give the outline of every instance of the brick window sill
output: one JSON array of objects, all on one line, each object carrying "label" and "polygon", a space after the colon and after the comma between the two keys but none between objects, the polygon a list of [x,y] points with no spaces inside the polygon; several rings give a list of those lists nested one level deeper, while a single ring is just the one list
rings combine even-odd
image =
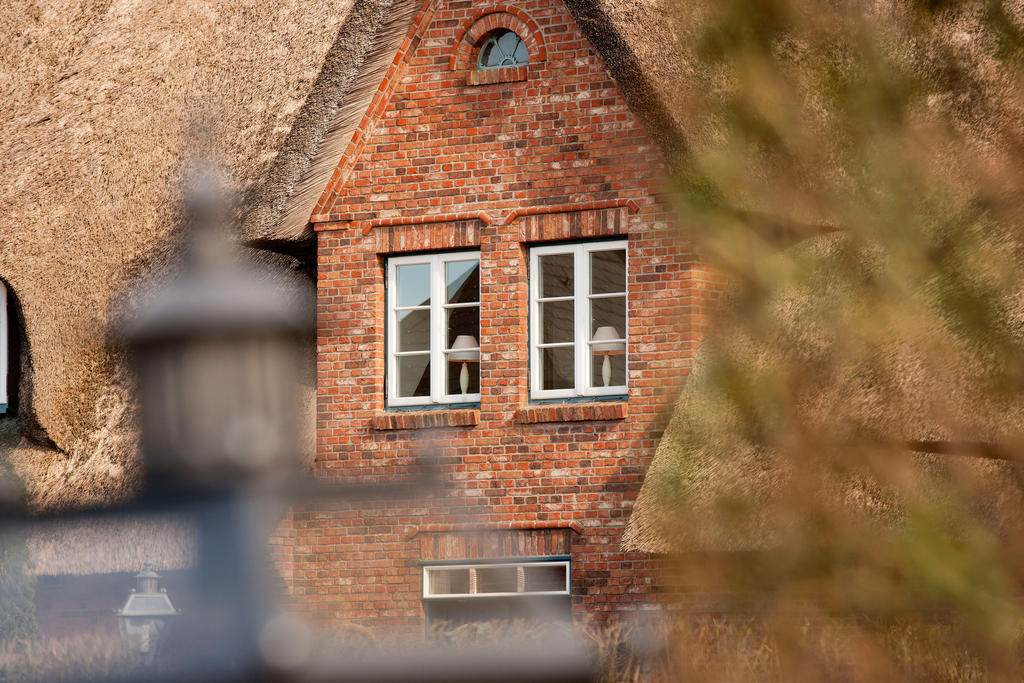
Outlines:
[{"label": "brick window sill", "polygon": [[472,70],[467,73],[467,85],[473,86],[512,82],[523,81],[528,79],[528,66],[520,66],[518,67],[512,67],[489,69],[480,69]]},{"label": "brick window sill", "polygon": [[628,417],[628,404],[624,402],[596,402],[588,403],[547,404],[523,407],[516,411],[515,417],[516,421],[523,424],[588,421],[620,420]]},{"label": "brick window sill", "polygon": [[468,427],[478,424],[479,420],[479,409],[468,409],[436,410],[409,412],[389,412],[379,413],[374,416],[372,422],[374,429],[384,431],[392,430],[437,428]]}]

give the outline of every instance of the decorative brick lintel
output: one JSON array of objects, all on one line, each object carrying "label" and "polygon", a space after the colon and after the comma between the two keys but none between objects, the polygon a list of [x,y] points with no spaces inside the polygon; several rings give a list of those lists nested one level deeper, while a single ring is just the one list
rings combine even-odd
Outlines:
[{"label": "decorative brick lintel", "polygon": [[408,412],[389,412],[379,413],[373,417],[373,427],[377,430],[390,430],[459,427],[470,427],[479,423],[479,409],[468,409],[438,410]]},{"label": "decorative brick lintel", "polygon": [[529,76],[527,66],[520,66],[518,67],[511,67],[491,69],[477,69],[468,71],[466,77],[466,82],[468,86],[475,86],[511,82],[526,81]]},{"label": "decorative brick lintel", "polygon": [[494,215],[482,210],[478,210],[410,217],[406,216],[382,217],[366,220],[354,220],[351,216],[335,212],[311,215],[310,220],[315,232],[342,230],[355,227],[367,234],[377,227],[409,226],[470,220],[478,220],[486,225],[499,224],[508,224],[520,217],[549,214],[604,210],[625,207],[635,214],[641,206],[635,199],[614,199],[558,205],[542,205],[506,211],[503,215]]},{"label": "decorative brick lintel", "polygon": [[408,527],[405,536],[407,540],[424,533],[471,532],[522,530],[569,529],[579,535],[583,535],[583,526],[577,521],[563,522],[541,521],[512,521],[512,522],[473,524],[438,523]]},{"label": "decorative brick lintel", "polygon": [[515,418],[517,422],[524,424],[585,421],[616,420],[627,418],[628,413],[628,404],[624,402],[596,402],[592,403],[574,403],[533,405],[521,408],[516,411]]}]

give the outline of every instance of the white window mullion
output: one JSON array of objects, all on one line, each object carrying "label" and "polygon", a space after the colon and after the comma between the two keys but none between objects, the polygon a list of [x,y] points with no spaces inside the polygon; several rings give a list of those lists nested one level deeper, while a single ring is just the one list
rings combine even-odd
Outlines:
[{"label": "white window mullion", "polygon": [[397,347],[397,316],[396,312],[397,298],[397,265],[393,260],[389,260],[387,266],[387,286],[386,305],[387,337],[386,341],[387,349],[386,367],[387,379],[386,391],[388,400],[393,400],[398,395],[397,370],[397,358],[395,354]]},{"label": "white window mullion", "polygon": [[8,331],[7,298],[6,286],[0,281],[0,404],[8,404],[7,387],[8,365],[9,361],[8,354]]},{"label": "white window mullion", "polygon": [[539,344],[540,336],[539,304],[538,300],[540,291],[539,284],[540,277],[539,268],[539,255],[537,250],[530,250],[529,280],[529,334],[530,378],[531,396],[535,396],[541,391],[541,373]]},{"label": "white window mullion", "polygon": [[575,298],[574,307],[575,347],[574,351],[575,373],[575,395],[582,395],[589,383],[588,369],[589,357],[588,351],[589,331],[589,300],[587,295],[589,291],[589,280],[586,255],[583,245],[577,245],[574,249],[574,290]]},{"label": "white window mullion", "polygon": [[444,283],[444,270],[442,258],[439,254],[431,257],[431,380],[431,399],[432,403],[438,403],[444,393],[444,376],[445,372],[444,359],[445,334],[444,323],[446,293]]}]

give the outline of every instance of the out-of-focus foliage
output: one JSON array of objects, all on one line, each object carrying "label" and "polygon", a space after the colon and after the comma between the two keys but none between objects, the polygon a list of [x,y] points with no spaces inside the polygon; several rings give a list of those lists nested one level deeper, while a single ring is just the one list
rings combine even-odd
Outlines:
[{"label": "out-of-focus foliage", "polygon": [[30,560],[26,542],[23,534],[13,532],[0,535],[0,605],[0,643],[11,640],[28,638],[35,634],[36,628],[34,599],[35,595],[35,577],[28,573]]},{"label": "out-of-focus foliage", "polygon": [[[1022,614],[1018,597],[1024,572],[1021,470],[1014,460],[1024,454],[1024,105],[1024,9],[1020,3],[767,0],[719,0],[680,3],[681,38],[702,82],[681,97],[693,144],[678,173],[677,194],[685,226],[727,288],[647,482],[627,544],[635,549],[712,550],[721,560],[692,562],[684,581],[695,590],[749,598],[770,615],[793,610],[820,615],[871,615],[873,627],[850,628],[859,663],[895,673],[890,624],[909,615],[934,615],[968,654],[966,669],[1009,675],[1019,666]],[[771,641],[811,652],[768,619]]]},{"label": "out-of-focus foliage", "polygon": [[[857,624],[835,619],[811,619],[796,617],[707,616],[667,617],[641,629],[645,632],[638,637],[637,626],[626,621],[582,625],[582,632],[598,665],[598,680],[609,683],[629,681],[760,681],[829,680],[871,681],[895,679],[977,681],[988,680],[984,664],[959,637],[958,629],[945,622],[921,620],[904,620],[885,623],[863,620]],[[662,645],[656,649],[637,647],[638,640],[650,640],[654,634]],[[873,641],[869,649],[863,643]]]}]

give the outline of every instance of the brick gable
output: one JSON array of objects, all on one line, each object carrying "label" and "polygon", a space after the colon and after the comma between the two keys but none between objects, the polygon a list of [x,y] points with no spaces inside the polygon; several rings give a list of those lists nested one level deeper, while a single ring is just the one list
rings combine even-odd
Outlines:
[{"label": "brick gable", "polygon": [[530,207],[555,206],[650,197],[657,193],[660,171],[656,149],[597,55],[561,2],[538,0],[518,4],[515,14],[525,16],[543,37],[543,61],[538,61],[535,48],[522,80],[487,85],[468,85],[476,59],[454,59],[451,45],[463,45],[458,27],[468,21],[486,22],[492,14],[505,14],[526,25],[504,5],[483,9],[473,2],[451,2],[439,10],[422,10],[345,155],[317,206],[313,219],[348,222],[397,221],[450,214],[473,215],[483,211],[498,221],[508,213]]},{"label": "brick gable", "polygon": [[[443,547],[477,549],[570,548],[574,611],[605,614],[649,600],[660,570],[658,561],[617,550],[622,530],[675,396],[701,336],[710,283],[660,194],[665,170],[650,139],[560,0],[533,0],[510,6],[438,0],[423,7],[312,217],[318,234],[318,360],[317,475],[329,478],[391,480],[415,472],[417,455],[435,458],[445,483],[442,490],[415,500],[301,506],[292,511],[285,554],[292,592],[302,607],[324,618],[419,626],[422,619],[420,572],[426,534],[444,534]],[[528,246],[546,241],[628,236],[629,394],[627,401],[533,405],[528,401]],[[462,248],[480,250],[480,407],[404,412],[385,412],[385,265],[388,254]],[[543,47],[542,59],[498,76],[479,76],[470,44],[487,32],[477,26],[490,16],[530,32],[526,44]]]}]

